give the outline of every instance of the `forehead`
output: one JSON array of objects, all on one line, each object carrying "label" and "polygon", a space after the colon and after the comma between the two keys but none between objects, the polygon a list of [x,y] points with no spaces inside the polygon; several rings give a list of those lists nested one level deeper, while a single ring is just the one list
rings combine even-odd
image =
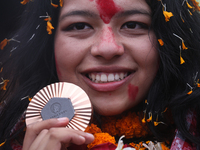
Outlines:
[{"label": "forehead", "polygon": [[64,4],[62,8],[61,7],[61,12],[60,16],[61,16],[65,13],[76,10],[87,10],[92,11],[97,14],[99,14],[103,12],[114,13],[113,15],[121,11],[134,9],[144,11],[150,14],[151,14],[151,12],[150,8],[146,2],[145,0],[64,0]]}]

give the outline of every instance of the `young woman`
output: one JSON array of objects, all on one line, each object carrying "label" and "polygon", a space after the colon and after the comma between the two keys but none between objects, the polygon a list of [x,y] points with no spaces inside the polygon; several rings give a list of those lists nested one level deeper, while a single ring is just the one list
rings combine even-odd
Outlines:
[{"label": "young woman", "polygon": [[[85,132],[65,128],[69,121],[65,118],[47,120],[29,125],[24,132],[25,123],[23,121],[25,112],[29,103],[29,98],[33,97],[40,89],[52,83],[59,82],[69,82],[79,86],[89,95],[94,111],[94,117],[90,122],[96,124],[102,132],[108,132],[118,140],[120,136],[125,135],[124,142],[135,148],[132,142],[136,143],[143,142],[143,147],[140,143],[141,148],[150,147],[149,141],[166,142],[171,149],[198,149],[199,139],[199,94],[200,36],[200,23],[199,6],[195,0],[87,0],[67,0],[61,1],[35,0],[27,3],[22,22],[22,27],[12,36],[1,43],[1,53],[0,58],[1,64],[1,96],[0,135],[1,149],[21,149],[25,150],[40,149],[80,149],[93,148],[87,145],[92,143],[97,137]],[[117,133],[111,134],[113,122]],[[128,116],[130,121],[123,127],[125,121]],[[134,134],[128,135],[127,127]],[[139,126],[133,128],[139,118]],[[102,143],[104,147],[110,144]],[[78,144],[78,148],[72,147]],[[23,5],[27,1],[22,1]]]}]

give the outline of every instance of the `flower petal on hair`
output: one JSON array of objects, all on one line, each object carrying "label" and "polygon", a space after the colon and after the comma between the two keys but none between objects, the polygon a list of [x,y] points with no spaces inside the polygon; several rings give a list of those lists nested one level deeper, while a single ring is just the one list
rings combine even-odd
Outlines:
[{"label": "flower petal on hair", "polygon": [[3,66],[0,70],[0,74],[3,70]]},{"label": "flower petal on hair", "polygon": [[7,44],[9,40],[6,38],[0,43],[0,48],[2,51]]},{"label": "flower petal on hair", "polygon": [[0,147],[4,145],[6,143],[6,139],[4,142],[0,143]]},{"label": "flower petal on hair", "polygon": [[63,0],[60,0],[60,7],[64,6],[63,5]]},{"label": "flower petal on hair", "polygon": [[30,1],[28,0],[24,0],[20,2],[20,3],[24,5]]},{"label": "flower petal on hair", "polygon": [[165,17],[165,21],[168,22],[169,20],[173,15],[173,13],[171,12],[163,11],[163,13]]},{"label": "flower petal on hair", "polygon": [[162,45],[163,47],[164,43],[162,39],[158,39],[158,41],[161,47]]},{"label": "flower petal on hair", "polygon": [[2,85],[1,90],[6,90],[7,85],[9,81],[10,80],[5,79],[7,80],[3,80],[3,87]]},{"label": "flower petal on hair", "polygon": [[193,91],[192,90],[187,93],[188,95],[192,94]]},{"label": "flower petal on hair", "polygon": [[197,87],[200,87],[200,83],[197,83]]},{"label": "flower petal on hair", "polygon": [[51,2],[51,5],[56,8],[59,6],[55,4],[54,4]]},{"label": "flower petal on hair", "polygon": [[152,113],[149,118],[148,120],[147,118],[147,122],[148,122],[152,121]]},{"label": "flower petal on hair", "polygon": [[31,101],[33,99],[29,97],[28,100]]},{"label": "flower petal on hair", "polygon": [[159,122],[155,122],[154,120],[154,126],[156,126],[160,123]]},{"label": "flower petal on hair", "polygon": [[51,21],[47,21],[47,30],[48,34],[52,34],[52,29],[54,29],[54,28],[50,22]]},{"label": "flower petal on hair", "polygon": [[183,50],[189,49],[185,46],[184,41],[182,41],[182,42],[182,46]]},{"label": "flower petal on hair", "polygon": [[180,64],[181,64],[185,63],[184,59],[180,56]]},{"label": "flower petal on hair", "polygon": [[192,9],[193,8],[186,0],[186,3],[188,7],[188,8]]}]

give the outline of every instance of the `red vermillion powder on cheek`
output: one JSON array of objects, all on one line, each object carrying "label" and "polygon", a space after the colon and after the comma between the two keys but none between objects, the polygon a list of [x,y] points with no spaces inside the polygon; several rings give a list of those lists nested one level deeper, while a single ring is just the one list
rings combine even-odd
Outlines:
[{"label": "red vermillion powder on cheek", "polygon": [[97,0],[96,2],[97,4],[101,19],[105,22],[104,23],[108,24],[113,16],[122,9],[120,9],[120,8],[116,6],[113,0]]},{"label": "red vermillion powder on cheek", "polygon": [[138,87],[131,84],[129,84],[128,87],[128,91],[129,99],[134,101],[137,95],[138,91]]}]

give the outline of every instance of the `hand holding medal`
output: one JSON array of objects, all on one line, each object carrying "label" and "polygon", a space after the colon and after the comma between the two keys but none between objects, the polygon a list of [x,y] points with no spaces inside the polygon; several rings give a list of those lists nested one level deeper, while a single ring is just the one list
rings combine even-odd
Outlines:
[{"label": "hand holding medal", "polygon": [[92,112],[92,107],[89,98],[85,92],[79,87],[73,84],[61,82],[59,83],[52,84],[42,89],[34,96],[29,105],[26,112],[26,119],[27,129],[26,136],[29,138],[25,138],[23,150],[40,147],[39,146],[42,141],[45,149],[53,149],[61,147],[61,143],[65,143],[66,148],[67,147],[72,144],[71,143],[79,145],[80,144],[86,144],[92,141],[93,137],[87,133],[83,132],[88,125],[89,124]]}]

